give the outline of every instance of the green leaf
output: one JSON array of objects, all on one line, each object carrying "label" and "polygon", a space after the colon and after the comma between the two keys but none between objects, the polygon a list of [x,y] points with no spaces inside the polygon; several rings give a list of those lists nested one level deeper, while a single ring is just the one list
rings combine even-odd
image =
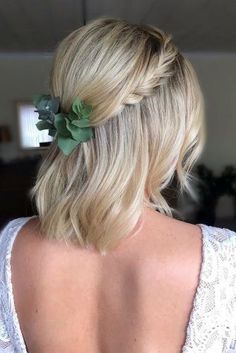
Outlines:
[{"label": "green leaf", "polygon": [[81,113],[83,117],[89,117],[93,109],[92,110],[92,106],[88,105],[84,105],[82,109]]},{"label": "green leaf", "polygon": [[38,95],[36,96],[34,101],[36,106],[38,109],[39,110],[47,110],[46,107],[50,105],[50,95],[42,94],[43,95]]},{"label": "green leaf", "polygon": [[59,111],[60,101],[60,97],[55,97],[54,99],[53,97],[51,104],[51,108],[54,113],[57,113]]},{"label": "green leaf", "polygon": [[67,123],[69,120],[62,115],[64,114],[59,114],[61,113],[55,115],[55,117],[54,124],[59,134],[65,137],[71,137],[71,135],[69,131],[67,129]]},{"label": "green leaf", "polygon": [[80,141],[83,142],[87,141],[91,139],[91,137],[94,137],[93,130],[91,127],[86,128],[80,129],[81,132],[80,137]]},{"label": "green leaf", "polygon": [[72,107],[72,111],[78,116],[82,115],[81,114],[80,112],[82,108],[82,103],[79,97],[77,97],[73,102]]},{"label": "green leaf", "polygon": [[43,110],[38,110],[37,113],[39,114],[38,118],[44,120],[49,120],[50,118],[50,112],[44,111],[45,110],[41,111]]},{"label": "green leaf", "polygon": [[59,108],[60,100],[59,102],[60,98],[58,97],[52,98],[51,95],[47,94],[38,94],[40,95],[35,95],[33,99],[33,103],[37,108],[37,109],[42,111],[49,112],[57,113]]},{"label": "green leaf", "polygon": [[76,130],[72,132],[72,135],[75,140],[79,142],[83,142],[88,140],[90,139],[92,135],[91,130],[91,128],[82,128],[84,129],[77,128]]},{"label": "green leaf", "polygon": [[40,130],[49,129],[53,128],[53,126],[50,122],[46,121],[40,121],[36,123],[36,125],[39,131]]},{"label": "green leaf", "polygon": [[55,128],[53,126],[53,129],[49,129],[49,130],[48,134],[53,137],[55,136],[57,132]]},{"label": "green leaf", "polygon": [[73,120],[71,123],[76,126],[81,128],[90,127],[90,123],[89,119],[85,118],[83,118],[81,119]]},{"label": "green leaf", "polygon": [[53,137],[56,137],[56,142],[65,155],[69,155],[80,142],[84,142],[94,137],[94,128],[90,126],[90,122],[89,117],[92,111],[92,106],[85,104],[78,96],[74,101],[71,109],[69,113],[59,113],[60,103],[59,97],[52,98],[50,95],[44,94],[35,95],[33,102],[36,106],[40,121],[36,125],[39,130],[49,129],[48,134]]},{"label": "green leaf", "polygon": [[58,139],[57,144],[58,142],[58,147],[62,150],[65,155],[69,155],[74,149],[78,144],[78,142],[70,138],[59,135],[58,134]]},{"label": "green leaf", "polygon": [[37,94],[35,95],[34,95],[32,100],[34,105],[37,106],[40,102],[43,98],[44,100],[44,96],[46,95],[42,94]]},{"label": "green leaf", "polygon": [[70,111],[70,112],[66,114],[67,117],[70,122],[72,122],[74,120],[78,119],[78,117],[74,112]]}]

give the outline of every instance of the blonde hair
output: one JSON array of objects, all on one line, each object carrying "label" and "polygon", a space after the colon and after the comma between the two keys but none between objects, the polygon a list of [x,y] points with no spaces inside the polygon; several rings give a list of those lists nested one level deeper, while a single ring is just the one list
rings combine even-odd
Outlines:
[{"label": "blonde hair", "polygon": [[191,64],[179,51],[173,42],[171,35],[154,26],[133,24],[118,18],[100,17],[75,30],[59,43],[54,56],[50,76],[50,92],[52,96],[59,96],[62,110],[68,112],[74,99],[78,96],[87,103],[92,105],[91,125],[95,127],[95,138],[79,144],[69,156],[65,156],[54,142],[50,146],[39,169],[35,186],[31,189],[30,194],[36,205],[39,215],[42,233],[48,238],[72,242],[82,247],[92,246],[103,254],[112,249],[133,230],[143,213],[144,207],[152,208],[173,217],[171,208],[161,193],[170,184],[176,172],[180,187],[180,192],[187,190],[193,194],[189,181],[191,177],[190,172],[194,163],[202,152],[205,140],[204,101],[197,77]]}]

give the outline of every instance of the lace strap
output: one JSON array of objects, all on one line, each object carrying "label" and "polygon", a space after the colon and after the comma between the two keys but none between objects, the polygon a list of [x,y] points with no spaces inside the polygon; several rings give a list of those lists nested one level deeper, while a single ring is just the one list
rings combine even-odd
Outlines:
[{"label": "lace strap", "polygon": [[20,230],[29,219],[37,216],[31,217],[23,217],[15,219],[7,224],[1,232],[0,237],[0,251],[1,255],[0,262],[1,263],[0,270],[0,309],[2,317],[2,322],[1,324],[3,335],[4,336],[0,337],[2,341],[6,340],[6,345],[7,343],[10,348],[11,344],[14,349],[12,352],[27,353],[27,351],[23,336],[20,327],[14,303],[13,292],[11,278],[11,255],[14,242],[15,239]]},{"label": "lace strap", "polygon": [[236,339],[236,292],[236,233],[227,229],[199,224],[202,230],[203,236],[203,246],[202,250],[203,260],[199,284],[195,298],[187,332],[187,339],[184,347],[182,353],[191,353],[195,352],[202,353],[230,353],[230,351],[236,353],[233,344]]}]

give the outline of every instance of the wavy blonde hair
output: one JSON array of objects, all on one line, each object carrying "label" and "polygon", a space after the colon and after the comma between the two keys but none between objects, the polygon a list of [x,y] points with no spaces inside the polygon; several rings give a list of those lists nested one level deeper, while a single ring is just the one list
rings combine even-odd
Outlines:
[{"label": "wavy blonde hair", "polygon": [[152,25],[131,24],[120,18],[100,17],[75,30],[59,43],[56,49],[50,74],[50,95],[60,97],[61,108],[64,112],[68,112],[74,99],[78,96],[87,103],[92,105],[91,125],[95,127],[95,138],[79,144],[69,156],[65,156],[54,142],[50,146],[39,169],[35,185],[29,192],[36,205],[44,237],[72,242],[83,247],[94,246],[102,255],[113,248],[134,229],[143,213],[144,207],[152,208],[173,217],[171,208],[161,193],[170,184],[176,172],[181,191],[186,190],[193,194],[189,181],[191,177],[190,172],[194,163],[202,152],[205,140],[204,100],[196,74],[191,64],[180,52],[172,40],[171,35]]}]

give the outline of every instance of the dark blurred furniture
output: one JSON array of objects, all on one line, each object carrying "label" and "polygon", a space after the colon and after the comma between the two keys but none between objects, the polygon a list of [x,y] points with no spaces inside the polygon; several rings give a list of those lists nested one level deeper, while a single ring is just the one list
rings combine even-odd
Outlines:
[{"label": "dark blurred furniture", "polygon": [[9,220],[20,217],[29,216],[36,214],[35,207],[31,202],[28,193],[30,189],[34,184],[38,168],[41,161],[41,156],[22,159],[16,160],[9,162],[4,162],[0,161],[0,228],[2,228]]},{"label": "dark blurred furniture", "polygon": [[12,138],[9,126],[5,125],[0,125],[0,143],[10,142]]},{"label": "dark blurred furniture", "polygon": [[[209,225],[222,227],[225,223],[223,222],[227,221],[226,225],[234,229],[236,221],[236,167],[232,165],[225,166],[220,175],[215,175],[213,171],[204,164],[201,164],[196,167],[197,177],[200,179],[197,185],[199,196],[200,196],[199,201],[198,209],[196,213],[195,223],[203,223]],[[233,201],[234,207],[234,215],[232,220],[229,224],[229,220],[216,220],[216,207],[221,196],[225,195],[231,197]]]}]

